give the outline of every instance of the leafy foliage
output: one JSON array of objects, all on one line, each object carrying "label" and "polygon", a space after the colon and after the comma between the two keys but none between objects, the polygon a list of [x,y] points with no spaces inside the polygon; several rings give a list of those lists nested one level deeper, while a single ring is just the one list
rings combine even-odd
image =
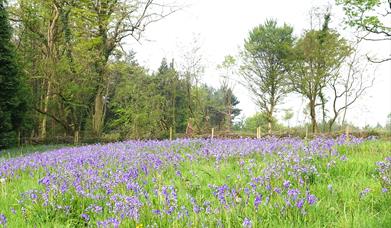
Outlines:
[{"label": "leafy foliage", "polygon": [[11,42],[12,30],[8,18],[8,14],[5,8],[5,1],[0,0],[0,148],[16,144],[18,139],[18,133],[20,132],[27,109],[27,101],[24,97],[28,94],[22,73],[19,68],[13,44]]},{"label": "leafy foliage", "polygon": [[287,76],[290,72],[289,66],[290,54],[291,56],[294,41],[293,32],[293,28],[285,24],[279,28],[275,20],[267,20],[265,23],[255,28],[250,32],[249,37],[245,42],[243,54],[243,59],[244,63],[241,67],[241,71],[244,77],[247,86],[251,92],[255,95],[255,99],[262,112],[266,114],[269,119],[269,123],[273,123],[273,116],[277,105],[281,103],[284,97],[289,91],[287,84]]}]

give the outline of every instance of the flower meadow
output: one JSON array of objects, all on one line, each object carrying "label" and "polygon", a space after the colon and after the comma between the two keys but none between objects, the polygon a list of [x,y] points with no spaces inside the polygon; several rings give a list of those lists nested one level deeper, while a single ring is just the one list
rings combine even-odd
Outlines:
[{"label": "flower meadow", "polygon": [[0,158],[0,227],[198,227],[343,227],[391,227],[391,142],[341,137],[334,139],[321,137],[311,140],[294,138],[232,139],[180,139],[172,141],[134,141],[77,147],[67,147],[46,152],[36,153],[14,158]]}]

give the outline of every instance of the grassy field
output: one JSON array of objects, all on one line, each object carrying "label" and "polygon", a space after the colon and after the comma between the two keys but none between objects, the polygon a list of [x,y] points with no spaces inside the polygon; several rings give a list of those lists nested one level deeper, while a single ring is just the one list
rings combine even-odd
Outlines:
[{"label": "grassy field", "polygon": [[[278,139],[271,138],[259,140],[193,140],[132,142],[61,149],[14,158],[0,157],[0,222],[9,227],[80,227],[86,226],[113,227],[295,227],[391,227],[391,191],[390,187],[391,167],[386,158],[391,156],[391,142],[382,141],[346,142],[329,139],[317,139],[308,142],[297,139]],[[383,170],[379,173],[379,160],[384,162]]]},{"label": "grassy field", "polygon": [[53,150],[66,147],[69,145],[58,144],[56,145],[23,145],[22,147],[16,148],[15,146],[15,148],[0,150],[0,159],[3,158],[8,158],[19,157],[25,155],[31,154],[32,153],[50,151],[48,150]]}]

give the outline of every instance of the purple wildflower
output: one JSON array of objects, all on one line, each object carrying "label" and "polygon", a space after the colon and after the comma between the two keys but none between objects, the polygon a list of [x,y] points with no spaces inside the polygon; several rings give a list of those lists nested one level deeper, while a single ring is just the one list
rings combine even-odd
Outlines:
[{"label": "purple wildflower", "polygon": [[303,200],[305,199],[299,199],[296,204],[297,208],[300,209],[303,207],[305,201]]},{"label": "purple wildflower", "polygon": [[346,155],[342,155],[340,158],[341,161],[347,161],[347,159]]},{"label": "purple wildflower", "polygon": [[252,223],[250,219],[246,218],[243,220],[243,225],[242,223],[243,227],[250,228],[252,227]]},{"label": "purple wildflower", "polygon": [[152,214],[153,213],[157,215],[160,215],[161,213],[162,212],[158,209],[154,209],[156,210],[152,210]]},{"label": "purple wildflower", "polygon": [[258,194],[255,198],[254,202],[254,206],[258,209],[258,206],[261,204],[262,200],[262,195],[260,194],[259,196]]},{"label": "purple wildflower", "polygon": [[7,219],[5,215],[4,214],[0,214],[0,225],[6,225],[7,223]]},{"label": "purple wildflower", "polygon": [[115,218],[109,218],[109,219],[102,221],[97,222],[97,226],[100,227],[111,227],[118,228],[120,224],[120,222]]},{"label": "purple wildflower", "polygon": [[287,190],[290,186],[290,181],[289,180],[285,180],[283,183],[283,185]]},{"label": "purple wildflower", "polygon": [[317,199],[315,195],[309,194],[307,196],[307,201],[309,205],[312,205],[316,203],[317,201]]},{"label": "purple wildflower", "polygon": [[88,214],[84,214],[84,212],[81,216],[87,223],[90,219],[89,215]]},{"label": "purple wildflower", "polygon": [[360,194],[360,198],[364,198],[370,191],[370,189],[369,188],[365,188]]},{"label": "purple wildflower", "polygon": [[288,195],[294,200],[296,200],[298,195],[300,194],[300,193],[299,189],[289,189],[288,191]]}]

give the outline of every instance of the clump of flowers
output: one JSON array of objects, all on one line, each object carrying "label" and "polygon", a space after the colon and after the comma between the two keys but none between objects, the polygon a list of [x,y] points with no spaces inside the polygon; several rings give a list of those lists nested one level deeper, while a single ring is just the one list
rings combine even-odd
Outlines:
[{"label": "clump of flowers", "polygon": [[384,161],[380,161],[376,163],[377,165],[377,169],[379,176],[380,181],[382,185],[382,192],[385,193],[389,192],[391,189],[391,157],[386,157]]},{"label": "clump of flowers", "polygon": [[361,190],[360,197],[360,198],[364,198],[367,194],[368,196],[368,194],[371,190],[369,188],[365,188],[362,192]]},{"label": "clump of flowers", "polygon": [[242,223],[243,227],[247,228],[251,228],[252,227],[252,223],[250,219],[246,218],[243,220],[243,225]]},{"label": "clump of flowers", "polygon": [[4,214],[0,214],[0,225],[3,225],[5,228],[5,226],[7,223],[7,219],[5,215]]}]

